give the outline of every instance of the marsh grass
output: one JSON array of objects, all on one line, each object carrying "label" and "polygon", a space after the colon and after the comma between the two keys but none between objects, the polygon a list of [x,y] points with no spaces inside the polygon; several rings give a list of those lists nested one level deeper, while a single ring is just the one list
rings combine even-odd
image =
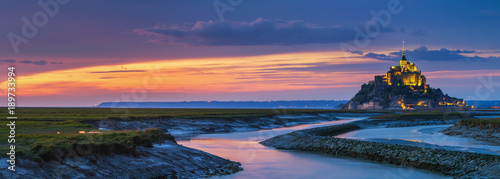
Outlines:
[{"label": "marsh grass", "polygon": [[489,119],[463,119],[459,121],[459,125],[464,126],[473,127],[477,127],[481,129],[487,128],[491,128],[500,129],[500,118],[493,118]]},{"label": "marsh grass", "polygon": [[371,117],[371,119],[393,119],[404,120],[423,119],[430,119],[447,120],[460,119],[472,117],[470,115],[466,113],[456,112],[451,112],[431,111],[425,111],[423,112],[414,112],[395,114],[390,114],[375,116]]},{"label": "marsh grass", "polygon": [[39,160],[47,161],[52,160],[61,160],[59,159],[99,154],[105,154],[109,155],[118,154],[130,154],[136,156],[140,154],[136,151],[136,146],[153,147],[153,143],[160,143],[166,140],[175,142],[174,137],[158,129],[147,129],[143,131],[138,130],[130,131],[107,131],[103,133],[87,133],[83,134],[77,133],[47,134],[20,134],[16,136],[16,146],[19,146],[16,151],[18,156]]},{"label": "marsh grass", "polygon": [[[375,113],[378,111],[348,110],[310,109],[181,109],[159,108],[78,108],[18,108],[16,111],[16,115],[21,120],[54,121],[63,121],[70,120],[81,121],[104,120],[128,120],[148,118],[160,118],[175,117],[186,118],[209,117],[225,118],[238,117],[244,117],[287,114],[332,112],[341,113],[364,113],[368,112]],[[6,108],[4,113],[0,113],[0,118],[6,118],[8,115]]]}]

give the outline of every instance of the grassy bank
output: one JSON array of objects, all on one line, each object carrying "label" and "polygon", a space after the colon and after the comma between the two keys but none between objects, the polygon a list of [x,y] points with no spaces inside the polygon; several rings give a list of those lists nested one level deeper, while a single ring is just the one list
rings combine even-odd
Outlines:
[{"label": "grassy bank", "polygon": [[[99,154],[106,154],[110,155],[117,154],[127,154],[138,155],[136,148],[138,146],[153,147],[153,143],[159,143],[167,140],[175,142],[174,138],[170,135],[165,133],[159,129],[148,129],[144,131],[97,131],[82,133],[39,134],[20,134],[16,136],[16,152],[19,157],[48,161],[49,160],[56,160],[65,158]],[[7,145],[2,145],[2,151],[8,151]]]},{"label": "grassy bank", "polygon": [[484,128],[491,128],[500,129],[500,118],[494,118],[490,119],[461,119],[458,124],[458,125],[463,126],[473,127]]},{"label": "grassy bank", "polygon": [[460,119],[472,117],[470,115],[466,113],[456,112],[448,112],[432,111],[430,112],[412,112],[396,114],[390,114],[375,116],[371,117],[371,119],[393,119],[404,120],[423,119],[432,119],[445,120]]}]

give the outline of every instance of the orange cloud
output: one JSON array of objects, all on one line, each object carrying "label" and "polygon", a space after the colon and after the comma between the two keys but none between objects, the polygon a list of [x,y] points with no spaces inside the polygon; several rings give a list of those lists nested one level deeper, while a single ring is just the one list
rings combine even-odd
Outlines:
[{"label": "orange cloud", "polygon": [[[342,52],[313,52],[311,53],[297,53],[242,57],[207,58],[201,59],[161,60],[115,65],[96,66],[74,69],[53,71],[26,76],[18,76],[17,80],[18,86],[18,94],[24,96],[73,95],[83,94],[98,94],[102,92],[130,92],[130,90],[147,90],[151,92],[181,92],[185,93],[228,92],[246,92],[293,90],[322,88],[338,88],[359,86],[360,81],[365,82],[372,79],[374,75],[369,72],[341,71],[299,71],[290,69],[313,67],[324,65],[337,65],[371,63],[384,63],[378,60],[360,57],[352,58],[344,58]],[[5,81],[2,85],[6,86]]]}]

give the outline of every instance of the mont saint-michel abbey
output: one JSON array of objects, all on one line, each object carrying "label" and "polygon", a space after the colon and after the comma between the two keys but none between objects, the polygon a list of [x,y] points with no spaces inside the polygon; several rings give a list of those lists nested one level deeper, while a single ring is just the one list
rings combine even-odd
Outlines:
[{"label": "mont saint-michel abbey", "polygon": [[405,55],[404,42],[403,44],[402,56],[398,66],[391,66],[389,70],[385,75],[375,76],[373,81],[371,81],[367,84],[363,84],[361,90],[342,108],[347,109],[383,109],[387,108],[398,109],[423,109],[446,108],[451,108],[460,109],[467,108],[467,106],[463,99],[454,98],[444,94],[439,88],[437,89],[431,88],[429,84],[426,83],[426,79],[417,68],[416,64],[408,61]]},{"label": "mont saint-michel abbey", "polygon": [[426,84],[426,80],[425,76],[421,75],[421,71],[419,71],[414,63],[407,61],[405,56],[404,45],[403,43],[402,57],[400,61],[400,66],[391,66],[389,71],[385,75],[381,76],[375,76],[375,84],[380,87],[385,86],[393,86],[391,85],[402,86],[400,85],[408,86],[411,90],[420,92],[427,93],[427,90],[430,86]]}]

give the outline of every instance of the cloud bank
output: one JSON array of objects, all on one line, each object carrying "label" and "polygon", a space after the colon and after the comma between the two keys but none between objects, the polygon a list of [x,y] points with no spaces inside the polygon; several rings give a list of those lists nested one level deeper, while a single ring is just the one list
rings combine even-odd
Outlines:
[{"label": "cloud bank", "polygon": [[[413,50],[406,50],[405,53],[406,57],[411,61],[418,61],[422,60],[433,61],[460,61],[458,60],[466,61],[479,60],[498,59],[499,57],[492,56],[488,57],[470,56],[463,55],[466,54],[476,53],[476,50],[461,50],[459,49],[455,50],[451,50],[444,48],[439,49],[441,50],[429,50],[426,46],[421,46]],[[400,61],[402,52],[398,51],[396,52],[392,52],[387,55],[385,54],[369,53],[365,54],[365,57],[381,60],[394,61]]]},{"label": "cloud bank", "polygon": [[35,61],[29,60],[25,60],[19,61],[12,59],[0,59],[0,63],[9,63],[13,64],[17,62],[17,63],[24,64],[40,65],[44,66],[43,65],[49,64],[53,65],[58,64],[63,64],[63,62],[48,62],[44,60]]},{"label": "cloud bank", "polygon": [[347,40],[352,40],[355,32],[351,29],[339,26],[328,27],[311,24],[299,21],[268,20],[259,18],[251,22],[229,21],[199,21],[194,24],[174,25],[159,25],[154,27],[134,30],[135,33],[152,37],[151,42],[160,42],[164,43],[177,44],[181,43],[196,46],[204,45],[213,46],[245,45],[249,46],[256,45],[289,45],[312,44],[324,44],[335,43]]}]

